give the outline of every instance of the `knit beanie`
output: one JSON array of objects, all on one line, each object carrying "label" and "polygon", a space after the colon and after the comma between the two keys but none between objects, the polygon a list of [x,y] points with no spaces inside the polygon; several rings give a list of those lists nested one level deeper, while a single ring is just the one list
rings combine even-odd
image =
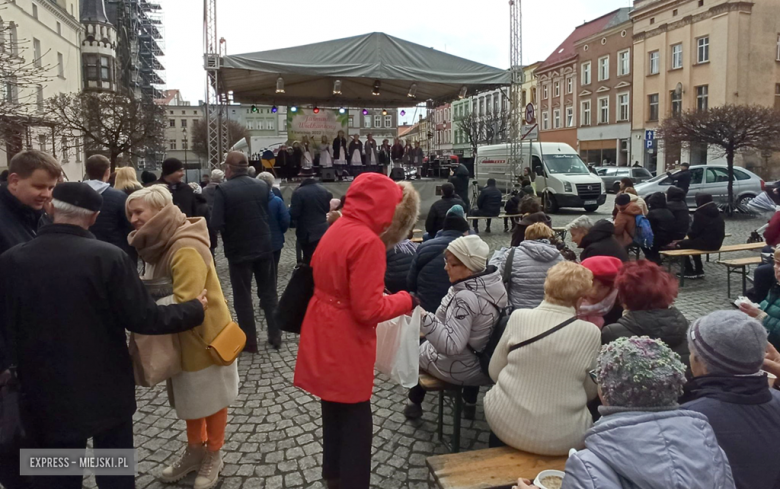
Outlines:
[{"label": "knit beanie", "polygon": [[767,345],[767,332],[761,323],[739,311],[716,311],[695,321],[689,329],[688,336],[689,347],[705,364],[710,374],[741,375],[755,374],[761,369]]},{"label": "knit beanie", "polygon": [[183,163],[179,160],[175,158],[169,158],[164,161],[162,165],[162,176],[170,175],[178,171],[183,169],[184,167]]},{"label": "knit beanie", "polygon": [[615,200],[616,205],[622,206],[627,204],[630,202],[630,198],[628,194],[624,193],[618,195]]},{"label": "knit beanie", "polygon": [[157,181],[158,177],[153,173],[149,171],[144,170],[141,175],[141,180],[144,185]]},{"label": "knit beanie", "polygon": [[224,173],[223,171],[218,169],[214,169],[211,173],[211,181],[215,183],[220,183],[223,181],[224,177]]},{"label": "knit beanie", "polygon": [[447,250],[460,260],[468,269],[474,272],[481,272],[485,270],[490,247],[477,235],[470,235],[455,239],[448,245]]},{"label": "knit beanie", "polygon": [[447,213],[444,220],[442,230],[447,231],[452,230],[464,233],[469,231],[469,225],[465,218],[465,214],[461,205],[454,205]]},{"label": "knit beanie", "polygon": [[685,382],[685,367],[680,360],[678,355],[661,341],[644,336],[620,338],[602,347],[597,362],[596,375],[605,401],[610,407],[633,408],[656,408],[673,407],[677,405],[677,400],[683,392],[683,386]]},{"label": "knit beanie", "polygon": [[581,262],[581,265],[589,270],[593,273],[593,277],[603,283],[610,285],[614,284],[616,278],[618,273],[622,269],[623,265],[622,261],[616,257],[606,256],[595,256],[586,259]]}]

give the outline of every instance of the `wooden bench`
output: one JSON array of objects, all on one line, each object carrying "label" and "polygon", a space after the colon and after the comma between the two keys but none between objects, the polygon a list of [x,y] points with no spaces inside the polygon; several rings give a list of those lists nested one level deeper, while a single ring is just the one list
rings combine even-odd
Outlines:
[{"label": "wooden bench", "polygon": [[418,244],[423,242],[423,238],[421,237],[413,237],[410,241],[414,243],[418,243]]},{"label": "wooden bench", "polygon": [[497,216],[468,216],[467,219],[470,220],[493,219],[514,218],[521,218],[524,216],[521,214],[508,214],[502,213]]},{"label": "wooden bench", "polygon": [[[419,386],[427,392],[438,392],[438,411],[437,432],[439,441],[449,448],[452,453],[459,453],[460,431],[461,421],[463,405],[462,392],[463,387],[456,385],[447,383],[424,372],[420,372],[419,379]],[[453,413],[453,433],[449,444],[444,440],[443,427],[445,398],[449,398]]]},{"label": "wooden bench", "polygon": [[671,259],[669,267],[670,272],[674,261],[678,262],[680,267],[680,286],[684,286],[684,261],[686,257],[693,256],[698,256],[718,253],[720,260],[720,254],[725,253],[745,251],[757,251],[762,249],[767,245],[762,242],[759,243],[751,243],[731,245],[722,246],[719,250],[715,250],[707,251],[691,249],[685,249],[665,250],[660,252],[662,257]]},{"label": "wooden bench", "polygon": [[730,283],[731,275],[735,273],[741,275],[742,291],[743,297],[746,293],[747,281],[749,271],[748,267],[752,265],[760,265],[762,260],[761,257],[749,257],[745,258],[741,258],[729,260],[722,260],[717,262],[724,265],[727,267],[727,297],[731,299],[730,290]]},{"label": "wooden bench", "polygon": [[517,483],[518,478],[524,478],[532,480],[543,470],[564,470],[568,456],[543,456],[520,451],[509,447],[500,447],[454,454],[438,455],[427,458],[426,463],[436,488],[445,489],[509,489]]}]

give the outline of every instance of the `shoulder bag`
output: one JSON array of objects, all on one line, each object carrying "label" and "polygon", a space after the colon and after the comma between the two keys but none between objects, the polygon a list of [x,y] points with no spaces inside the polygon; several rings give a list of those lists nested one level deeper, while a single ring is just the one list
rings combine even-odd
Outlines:
[{"label": "shoulder bag", "polygon": [[301,329],[309,303],[314,293],[314,286],[313,271],[312,267],[304,263],[300,263],[294,269],[290,279],[280,299],[275,313],[277,323],[282,331],[297,334],[301,334]]},{"label": "shoulder bag", "polygon": [[508,352],[509,353],[518,349],[536,342],[556,332],[575,321],[577,318],[577,316],[570,318],[554,327],[536,336],[515,345],[509,347]]},{"label": "shoulder bag", "polygon": [[210,343],[206,344],[206,348],[215,364],[223,366],[228,366],[233,363],[244,348],[246,343],[246,335],[236,322],[231,321]]}]

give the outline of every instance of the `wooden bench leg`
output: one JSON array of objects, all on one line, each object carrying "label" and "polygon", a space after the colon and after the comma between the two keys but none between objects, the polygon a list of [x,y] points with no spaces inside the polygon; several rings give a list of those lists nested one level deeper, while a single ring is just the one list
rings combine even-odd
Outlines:
[{"label": "wooden bench leg", "polygon": [[462,391],[458,390],[453,392],[454,400],[453,427],[452,442],[451,453],[458,453],[460,448],[460,434],[463,400]]},{"label": "wooden bench leg", "polygon": [[730,283],[731,275],[733,272],[731,268],[727,266],[727,296],[730,300],[731,297],[730,292]]},{"label": "wooden bench leg", "polygon": [[677,259],[680,271],[680,282],[679,280],[680,287],[684,287],[685,278],[685,274],[684,270],[685,266],[685,257],[679,257],[678,260]]},{"label": "wooden bench leg", "polygon": [[745,296],[746,294],[746,284],[747,280],[746,279],[748,272],[747,266],[743,266],[742,269],[742,295]]},{"label": "wooden bench leg", "polygon": [[439,392],[439,408],[437,426],[437,432],[439,441],[442,442],[443,440],[443,421],[444,411],[443,413],[444,407],[444,392],[443,390]]}]

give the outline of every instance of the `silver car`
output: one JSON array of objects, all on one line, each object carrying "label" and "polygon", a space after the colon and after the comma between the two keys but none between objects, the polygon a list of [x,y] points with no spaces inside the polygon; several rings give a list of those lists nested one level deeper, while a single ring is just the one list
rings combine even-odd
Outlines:
[{"label": "silver car", "polygon": [[647,169],[640,167],[626,167],[607,166],[603,167],[595,167],[596,173],[601,178],[604,183],[606,191],[617,193],[620,188],[620,180],[624,178],[629,178],[636,184],[649,180],[653,178],[651,173]]},{"label": "silver car", "polygon": [[[705,165],[690,167],[691,177],[691,183],[686,197],[686,201],[689,207],[695,207],[695,194],[700,193],[707,193],[712,195],[714,201],[718,204],[728,204],[728,170],[725,166]],[[758,176],[744,168],[734,167],[733,195],[736,205],[745,205],[763,191],[764,181]],[[644,198],[653,193],[658,192],[666,193],[673,181],[664,173],[634,187],[638,195]]]}]

